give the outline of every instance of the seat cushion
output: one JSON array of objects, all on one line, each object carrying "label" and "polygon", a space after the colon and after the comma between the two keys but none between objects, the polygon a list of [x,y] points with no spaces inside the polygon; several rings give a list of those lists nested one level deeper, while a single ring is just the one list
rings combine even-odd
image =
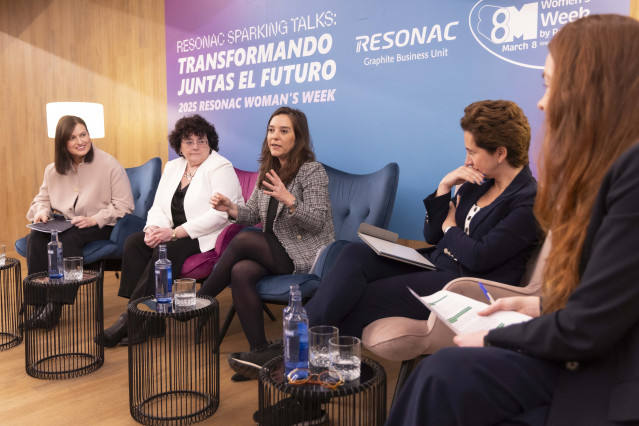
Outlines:
[{"label": "seat cushion", "polygon": [[427,336],[429,332],[428,324],[428,320],[417,320],[401,317],[389,317],[376,320],[364,328],[362,336],[362,344],[369,350],[375,354],[385,359],[393,361],[401,361],[413,359],[425,353],[427,348]]},{"label": "seat cushion", "polygon": [[288,303],[290,286],[294,284],[298,284],[304,298],[312,297],[319,285],[320,280],[318,276],[313,274],[292,274],[290,275],[275,275],[262,278],[257,284],[257,289],[260,296],[265,302],[284,303]]}]

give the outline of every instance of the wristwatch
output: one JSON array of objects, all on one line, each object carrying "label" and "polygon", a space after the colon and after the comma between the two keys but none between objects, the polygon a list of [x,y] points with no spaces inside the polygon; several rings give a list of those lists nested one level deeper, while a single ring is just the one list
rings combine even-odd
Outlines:
[{"label": "wristwatch", "polygon": [[172,236],[171,234],[171,239],[169,240],[173,241],[176,241],[178,239],[177,236],[176,229],[173,229]]},{"label": "wristwatch", "polygon": [[288,209],[289,213],[294,213],[290,210],[295,209],[298,207],[298,203],[297,198],[294,198],[293,203]]}]

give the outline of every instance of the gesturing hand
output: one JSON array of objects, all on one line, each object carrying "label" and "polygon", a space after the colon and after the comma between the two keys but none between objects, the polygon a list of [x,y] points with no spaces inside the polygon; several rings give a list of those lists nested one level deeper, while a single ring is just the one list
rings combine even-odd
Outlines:
[{"label": "gesturing hand", "polygon": [[480,185],[484,181],[485,175],[472,167],[468,166],[461,166],[447,174],[441,181],[438,187],[437,196],[445,194],[451,191],[454,186],[469,182]]},{"label": "gesturing hand", "polygon": [[266,177],[268,180],[263,181],[263,184],[266,189],[264,191],[265,194],[274,197],[278,201],[288,206],[292,205],[295,198],[286,188],[284,184],[279,177],[275,171],[272,169],[266,173]]},{"label": "gesturing hand", "polygon": [[236,204],[232,202],[229,198],[220,193],[216,193],[211,196],[210,201],[212,208],[218,211],[225,212],[230,216],[237,219],[238,210]]}]

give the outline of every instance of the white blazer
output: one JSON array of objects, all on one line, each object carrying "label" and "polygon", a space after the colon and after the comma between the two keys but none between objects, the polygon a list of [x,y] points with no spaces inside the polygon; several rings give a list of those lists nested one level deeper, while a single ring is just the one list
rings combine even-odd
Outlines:
[{"label": "white blazer", "polygon": [[[229,223],[227,214],[214,210],[210,204],[210,196],[217,192],[225,195],[237,204],[244,204],[241,187],[231,162],[213,150],[208,158],[201,164],[191,182],[185,196],[184,207],[187,221],[182,226],[192,239],[197,238],[201,252],[209,251],[214,248],[218,236]],[[186,158],[180,157],[167,163],[158,186],[153,205],[149,211],[145,228],[154,225],[160,227],[174,227],[171,212],[171,200],[185,172],[187,163]]]}]

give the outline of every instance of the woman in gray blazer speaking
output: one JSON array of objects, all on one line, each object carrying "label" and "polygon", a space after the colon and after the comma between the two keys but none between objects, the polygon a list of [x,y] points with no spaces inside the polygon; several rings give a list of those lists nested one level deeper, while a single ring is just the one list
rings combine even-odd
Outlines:
[{"label": "woman in gray blazer speaking", "polygon": [[211,198],[211,204],[215,210],[228,213],[230,221],[246,225],[263,224],[263,230],[242,232],[234,238],[200,289],[200,294],[216,296],[230,284],[235,308],[250,345],[250,352],[231,353],[228,360],[232,368],[246,377],[256,377],[262,364],[283,352],[281,344],[268,342],[265,336],[262,309],[262,301],[256,289],[256,283],[264,276],[308,272],[319,248],[334,241],[335,236],[328,190],[328,177],[322,165],[315,161],[306,116],[302,111],[281,106],[270,117],[261,152],[259,176],[252,194],[246,205],[239,205],[233,202],[224,194],[216,193]]}]

